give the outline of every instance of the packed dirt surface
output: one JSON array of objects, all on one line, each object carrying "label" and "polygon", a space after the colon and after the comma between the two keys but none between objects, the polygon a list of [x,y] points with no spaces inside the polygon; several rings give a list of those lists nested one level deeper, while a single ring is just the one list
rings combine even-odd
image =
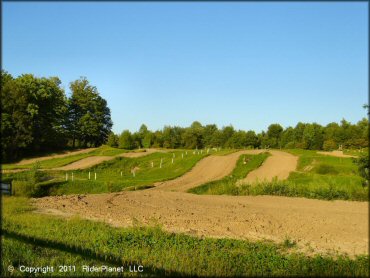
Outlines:
[{"label": "packed dirt surface", "polygon": [[115,158],[114,156],[91,156],[79,160],[61,167],[51,169],[54,170],[64,170],[64,171],[81,169],[85,169],[101,163],[105,161],[111,160]]},{"label": "packed dirt surface", "polygon": [[352,158],[350,157],[354,158],[358,156],[350,155],[343,154],[343,151],[338,151],[326,152],[318,151],[317,153],[319,154],[331,156],[337,157],[348,158]]},{"label": "packed dirt surface", "polygon": [[19,162],[14,164],[15,165],[25,165],[34,163],[37,161],[42,161],[56,158],[60,158],[78,154],[87,153],[97,149],[98,148],[87,148],[89,149],[85,149],[79,150],[66,152],[62,154],[56,154],[47,156],[32,158],[28,159],[24,159]]},{"label": "packed dirt surface", "polygon": [[198,186],[211,181],[220,179],[230,174],[235,167],[237,161],[241,154],[256,154],[266,151],[264,150],[246,150],[233,153],[228,155],[222,156],[215,156],[211,155],[203,159],[196,164],[193,169],[186,173],[182,176],[176,179],[168,181],[156,183],[155,185],[156,187],[149,190],[160,190],[181,191],[185,192],[191,188]]},{"label": "packed dirt surface", "polygon": [[296,241],[298,250],[310,253],[347,253],[351,255],[368,253],[368,202],[331,201],[271,196],[231,196],[197,195],[188,193],[153,190],[144,191],[123,192],[119,193],[47,197],[39,199],[35,202],[39,212],[65,216],[78,215],[83,218],[103,221],[115,226],[149,225],[160,224],[166,230],[172,232],[181,232],[198,236],[231,238],[257,240],[269,239],[281,244],[286,238]]},{"label": "packed dirt surface", "polygon": [[117,157],[122,157],[135,158],[145,156],[155,152],[157,152],[157,150],[153,149],[148,149],[144,152],[130,152],[124,153],[114,156],[93,156],[81,159],[70,164],[60,167],[51,169],[54,170],[66,170],[64,171],[70,170],[85,169],[96,165],[101,163],[105,161],[112,160]]},{"label": "packed dirt surface", "polygon": [[[254,150],[252,151],[242,151],[225,156],[209,156],[198,162],[192,170],[181,177],[174,180],[156,184],[156,188],[139,191],[127,191],[116,193],[81,195],[55,196],[33,199],[38,212],[51,214],[63,217],[79,216],[86,219],[106,222],[114,226],[125,227],[135,225],[149,225],[160,224],[166,231],[185,233],[192,235],[199,236],[256,240],[271,240],[281,244],[286,238],[297,243],[297,250],[311,254],[320,253],[339,254],[346,253],[351,256],[359,254],[368,254],[368,202],[338,201],[328,201],[299,198],[268,196],[234,196],[198,195],[180,192],[214,179],[219,179],[231,172],[239,156],[244,153],[259,153],[265,150]],[[272,165],[285,164],[286,159],[295,161],[290,155],[286,156],[279,151],[268,151],[272,154],[269,158],[276,157],[281,158]],[[270,176],[270,172],[266,171],[266,176]]]},{"label": "packed dirt surface", "polygon": [[268,151],[271,155],[264,162],[260,167],[250,172],[247,177],[239,181],[238,180],[238,184],[247,183],[263,182],[264,181],[269,182],[276,178],[279,180],[283,180],[288,178],[289,174],[297,168],[298,161],[298,157],[286,152],[273,150]]}]

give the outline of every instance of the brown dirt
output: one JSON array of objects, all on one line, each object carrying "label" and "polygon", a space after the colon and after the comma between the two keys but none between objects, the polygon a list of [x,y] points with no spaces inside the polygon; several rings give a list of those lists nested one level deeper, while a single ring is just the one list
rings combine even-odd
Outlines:
[{"label": "brown dirt", "polygon": [[[169,190],[183,191],[213,179],[219,179],[231,172],[240,154],[253,152],[258,154],[261,150],[243,151],[225,156],[210,156],[200,161],[190,172],[174,180],[158,184],[156,188],[139,191],[102,194],[58,196],[35,199],[35,204],[38,208],[37,212],[46,213],[67,217],[74,215],[93,220],[103,221],[115,226],[130,226],[138,224],[146,225],[161,224],[165,230],[173,232],[182,232],[196,236],[219,237],[258,240],[268,239],[280,243],[287,238],[296,241],[298,249],[309,254],[316,253],[347,253],[352,256],[358,254],[368,254],[368,202],[336,201],[328,201],[308,199],[271,196],[233,196],[197,195],[181,192],[173,192]],[[284,164],[287,158],[290,162],[292,157],[283,155],[280,151],[270,151],[272,155],[280,158],[280,164]],[[270,177],[270,171],[265,171],[266,175]]]},{"label": "brown dirt", "polygon": [[289,174],[297,168],[298,157],[283,151],[270,150],[269,152],[271,155],[264,162],[260,167],[250,172],[247,177],[239,181],[238,180],[238,184],[247,183],[251,183],[267,181],[267,182],[272,181],[275,177],[278,180],[283,180],[288,178]]},{"label": "brown dirt", "polygon": [[146,152],[130,152],[124,153],[114,156],[95,156],[87,157],[64,166],[56,168],[51,169],[54,170],[70,170],[85,169],[101,163],[105,161],[111,160],[117,157],[124,157],[135,158],[145,156],[150,154],[154,152],[156,152],[156,150],[152,149],[147,149]]},{"label": "brown dirt", "polygon": [[32,158],[28,159],[24,159],[14,165],[24,165],[34,163],[37,161],[42,161],[51,159],[56,158],[60,158],[78,154],[87,153],[96,149],[98,148],[87,148],[89,149],[84,149],[75,151],[71,151],[61,154],[55,154],[47,156]]},{"label": "brown dirt", "polygon": [[338,151],[326,152],[318,151],[317,153],[319,154],[331,156],[337,157],[348,158],[352,158],[350,157],[354,158],[358,156],[350,155],[343,154],[343,151]]},{"label": "brown dirt", "polygon": [[235,152],[228,155],[220,156],[212,155],[205,158],[198,162],[194,168],[180,177],[176,179],[168,181],[156,183],[155,185],[156,187],[150,190],[160,190],[181,191],[185,192],[189,189],[203,184],[211,181],[220,179],[229,174],[230,174],[235,167],[237,161],[241,154],[257,154],[262,152],[265,150],[247,150],[243,151]]},{"label": "brown dirt", "polygon": [[336,201],[332,202],[312,199],[269,196],[231,196],[197,195],[188,193],[153,190],[140,191],[74,196],[45,197],[36,201],[38,211],[49,210],[43,212],[61,215],[78,215],[84,218],[103,221],[115,226],[130,226],[139,224],[146,225],[161,224],[165,230],[172,232],[181,232],[197,236],[218,237],[258,240],[268,239],[280,243],[287,238],[295,240],[300,251],[311,253],[345,252],[351,255],[368,253],[368,202]]}]

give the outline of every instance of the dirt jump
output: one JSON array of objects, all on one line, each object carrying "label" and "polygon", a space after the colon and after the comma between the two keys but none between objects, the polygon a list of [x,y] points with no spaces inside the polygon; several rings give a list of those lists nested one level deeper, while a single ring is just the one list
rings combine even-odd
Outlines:
[{"label": "dirt jump", "polygon": [[221,156],[214,156],[212,155],[205,158],[198,162],[194,168],[180,177],[176,179],[164,182],[160,182],[155,184],[156,187],[150,190],[160,190],[181,191],[185,192],[189,189],[203,184],[211,181],[220,179],[230,174],[235,167],[237,161],[241,154],[257,154],[265,151],[263,150],[246,150],[233,153],[229,155]]},{"label": "dirt jump", "polygon": [[247,177],[237,182],[239,184],[247,183],[264,182],[264,181],[268,182],[272,181],[275,177],[278,180],[283,180],[288,178],[289,174],[297,168],[298,161],[298,157],[283,151],[270,150],[269,153],[271,154],[260,167],[250,172]]},{"label": "dirt jump", "polygon": [[[340,201],[328,201],[300,198],[269,196],[232,196],[198,195],[181,192],[213,179],[219,179],[231,172],[239,156],[250,151],[242,151],[225,156],[209,156],[197,163],[195,167],[188,173],[174,180],[162,183],[158,183],[156,188],[140,191],[101,194],[57,196],[34,199],[38,212],[45,213],[67,217],[77,215],[83,218],[105,222],[115,226],[125,227],[135,225],[147,225],[160,224],[166,230],[172,232],[181,232],[197,236],[237,238],[238,239],[262,240],[267,239],[280,243],[288,238],[296,241],[298,250],[308,254],[321,253],[346,253],[352,256],[358,254],[368,254],[368,202]],[[281,155],[279,151],[271,151],[270,161],[275,156],[275,163],[282,164],[293,159],[289,156]],[[262,150],[251,151],[259,154]],[[264,165],[269,165],[267,159]],[[171,192],[172,189],[180,192]]]}]

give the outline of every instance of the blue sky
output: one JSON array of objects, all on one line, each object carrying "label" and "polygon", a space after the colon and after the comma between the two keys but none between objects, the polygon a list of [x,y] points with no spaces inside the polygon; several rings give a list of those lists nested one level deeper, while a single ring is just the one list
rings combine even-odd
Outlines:
[{"label": "blue sky", "polygon": [[256,2],[232,3],[205,2],[109,3],[97,2],[75,3],[41,2],[25,3],[3,2],[3,28],[2,32],[3,52],[3,68],[14,76],[24,73],[32,73],[38,76],[59,76],[68,95],[70,82],[85,75],[108,102],[114,123],[113,130],[117,133],[125,129],[136,131],[143,122],[153,131],[167,125],[189,126],[195,119],[204,124],[216,123],[220,127],[231,124],[237,129],[261,131],[266,129],[269,124],[277,122],[285,127],[293,125],[300,121],[324,124],[344,118],[354,123],[367,115],[361,105],[368,103],[368,6],[367,2],[347,3],[286,3]]}]

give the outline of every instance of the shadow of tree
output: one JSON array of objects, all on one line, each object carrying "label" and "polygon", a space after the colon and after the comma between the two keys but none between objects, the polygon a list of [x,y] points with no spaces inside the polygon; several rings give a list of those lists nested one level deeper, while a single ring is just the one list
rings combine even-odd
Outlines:
[{"label": "shadow of tree", "polygon": [[[131,265],[139,265],[142,263],[135,261],[126,261],[121,258],[111,254],[98,254],[92,250],[83,248],[78,246],[70,245],[60,242],[50,240],[46,240],[35,237],[24,235],[18,233],[12,232],[2,229],[1,232],[2,236],[3,236],[40,247],[50,248],[53,249],[81,256],[85,258],[94,260],[110,264],[116,266],[123,266],[125,270]],[[144,267],[144,272],[142,273],[144,276],[157,277],[169,276],[174,277],[182,277],[191,276],[188,274],[182,273],[175,271],[156,267],[152,265],[147,265],[147,263]]]}]

